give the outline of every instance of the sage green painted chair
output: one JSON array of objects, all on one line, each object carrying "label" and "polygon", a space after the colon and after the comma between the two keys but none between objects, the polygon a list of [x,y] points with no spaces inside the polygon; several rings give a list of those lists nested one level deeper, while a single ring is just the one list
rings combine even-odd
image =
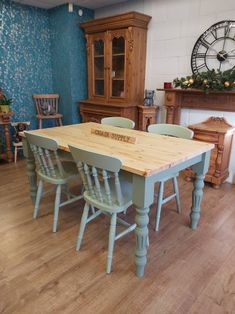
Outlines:
[{"label": "sage green painted chair", "polygon": [[[76,162],[85,189],[84,196],[85,204],[80,226],[77,242],[77,250],[79,252],[86,224],[98,216],[102,213],[110,217],[110,224],[108,252],[106,272],[110,274],[112,265],[112,259],[115,239],[116,240],[120,238],[132,231],[136,228],[136,224],[130,224],[117,216],[117,214],[126,211],[132,204],[132,179],[124,171],[120,171],[122,164],[120,160],[116,158],[84,150],[74,146],[69,146],[71,152],[75,162]],[[116,235],[116,224],[118,223],[122,224],[126,228],[121,232]],[[91,214],[89,215],[90,210]]]},{"label": "sage green painted chair", "polygon": [[135,126],[135,122],[130,119],[122,117],[106,117],[101,119],[101,124],[111,125],[114,126],[122,128],[133,129],[134,129]]},{"label": "sage green painted chair", "polygon": [[[163,205],[168,202],[174,198],[175,198],[176,202],[177,210],[179,212],[181,211],[180,202],[179,191],[177,179],[178,173],[175,176],[166,178],[162,181],[159,182],[159,187],[157,204],[156,219],[156,223],[155,230],[158,231],[159,229],[161,210]],[[193,131],[185,127],[179,125],[169,124],[153,124],[148,127],[148,132],[163,135],[171,136],[186,139],[192,139],[194,134]],[[165,182],[169,180],[170,178],[173,182],[174,193],[164,198],[164,186]]]},{"label": "sage green painted chair", "polygon": [[[56,193],[55,199],[54,210],[53,228],[53,232],[57,231],[59,211],[59,208],[66,205],[78,200],[82,198],[82,195],[76,196],[71,193],[68,187],[68,183],[73,179],[80,179],[80,177],[76,165],[73,161],[63,161],[59,158],[58,149],[58,144],[56,140],[46,137],[33,134],[29,132],[25,132],[26,138],[29,144],[34,156],[36,162],[37,172],[39,177],[39,181],[36,198],[33,216],[35,220],[38,217],[40,201],[50,190],[44,193],[43,192],[44,181],[56,186],[55,194]],[[67,201],[61,202],[61,192],[65,193],[67,197]]]}]

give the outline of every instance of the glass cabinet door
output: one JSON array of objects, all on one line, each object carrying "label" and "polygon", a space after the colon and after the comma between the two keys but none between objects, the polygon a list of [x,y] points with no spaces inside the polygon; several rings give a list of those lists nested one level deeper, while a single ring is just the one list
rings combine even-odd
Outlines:
[{"label": "glass cabinet door", "polygon": [[104,96],[105,94],[105,73],[104,68],[105,70],[105,63],[104,65],[105,60],[105,56],[104,39],[98,39],[98,38],[93,41],[93,91],[95,96]]},{"label": "glass cabinet door", "polygon": [[111,43],[111,85],[110,96],[112,97],[125,98],[125,92],[126,63],[126,42],[124,34],[122,34],[124,35],[116,33],[118,34],[113,34]]}]

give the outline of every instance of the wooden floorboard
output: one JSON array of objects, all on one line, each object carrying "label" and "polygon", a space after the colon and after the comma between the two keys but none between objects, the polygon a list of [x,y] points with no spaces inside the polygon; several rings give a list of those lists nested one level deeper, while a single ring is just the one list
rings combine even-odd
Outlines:
[{"label": "wooden floorboard", "polygon": [[[148,261],[144,278],[140,279],[135,276],[134,254],[135,240],[133,233],[116,242],[113,261],[113,272],[107,276],[105,272],[109,222],[107,217],[99,217],[88,225],[80,253],[75,252],[75,244],[83,207],[83,200],[60,209],[59,230],[56,234],[52,233],[53,208],[54,194],[46,196],[42,203],[38,220],[32,220],[33,205],[29,196],[25,162],[21,160],[15,164],[0,163],[0,312],[8,314],[17,313],[27,314],[36,313],[127,313],[168,314],[175,313],[206,314],[235,313],[235,186],[225,183],[219,190],[215,190],[208,185],[205,186],[200,224],[196,232],[189,229],[189,217],[191,202],[192,183],[180,179],[182,214],[176,214],[174,202],[167,203],[162,213],[159,233],[154,232],[154,221],[155,205],[151,207],[149,228],[150,236],[150,245],[148,253]],[[132,207],[125,218],[134,221],[135,211]],[[167,184],[167,191],[172,188]]]}]

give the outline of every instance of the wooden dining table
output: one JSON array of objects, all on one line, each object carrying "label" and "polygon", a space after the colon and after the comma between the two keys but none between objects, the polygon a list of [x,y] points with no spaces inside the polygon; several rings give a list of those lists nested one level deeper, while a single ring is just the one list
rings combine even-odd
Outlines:
[{"label": "wooden dining table", "polygon": [[[60,151],[70,152],[68,145],[73,145],[91,151],[116,157],[122,160],[122,169],[132,174],[133,186],[133,201],[136,211],[136,215],[135,219],[137,226],[135,231],[136,235],[136,244],[135,255],[136,273],[138,277],[144,276],[145,266],[147,262],[149,207],[154,201],[154,187],[156,182],[171,177],[187,167],[192,166],[195,173],[195,177],[190,217],[191,227],[194,231],[197,228],[200,217],[200,206],[203,195],[204,177],[208,169],[211,151],[215,145],[208,143],[165,136],[135,130],[123,129],[111,126],[90,122],[78,124],[37,130],[31,132],[37,134],[55,139],[58,142]],[[29,178],[31,198],[35,201],[37,186],[37,180],[35,160],[25,137],[23,140],[24,154],[27,160],[27,173]]]}]

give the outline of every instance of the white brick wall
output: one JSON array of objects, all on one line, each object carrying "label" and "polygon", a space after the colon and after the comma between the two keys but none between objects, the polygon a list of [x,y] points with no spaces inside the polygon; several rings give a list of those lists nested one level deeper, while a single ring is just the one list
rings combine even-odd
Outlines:
[{"label": "white brick wall", "polygon": [[[209,27],[215,23],[225,19],[231,19],[235,20],[235,0],[137,0],[129,0],[127,2],[96,10],[95,17],[101,17],[131,11],[138,11],[153,16],[149,25],[147,50],[146,71],[146,81],[145,86],[148,90],[163,87],[163,81],[172,81],[175,77],[189,75],[191,71],[190,61],[192,49],[199,36]],[[205,111],[184,109],[181,115],[181,124],[186,125],[201,122],[211,116],[223,116],[230,123],[235,125],[235,113]],[[235,137],[234,139],[229,169],[230,173],[228,181],[235,183]],[[156,97],[156,103],[162,105],[164,101],[164,96],[162,92],[157,92]],[[165,115],[163,109],[160,118],[163,122]]]}]

